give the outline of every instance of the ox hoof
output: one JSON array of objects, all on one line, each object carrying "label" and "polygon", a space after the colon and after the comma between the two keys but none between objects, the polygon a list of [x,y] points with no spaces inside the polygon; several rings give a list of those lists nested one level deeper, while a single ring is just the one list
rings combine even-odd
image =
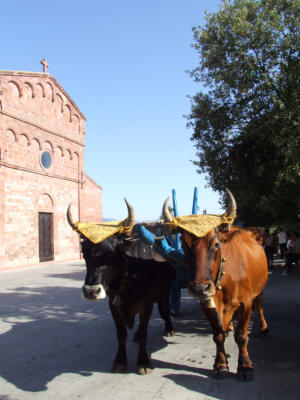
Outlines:
[{"label": "ox hoof", "polygon": [[112,367],[111,372],[116,373],[123,373],[127,371],[127,364],[117,363],[119,362],[114,361]]},{"label": "ox hoof", "polygon": [[164,336],[169,337],[174,336],[175,335],[175,331],[173,330],[169,331],[165,331]]},{"label": "ox hoof", "polygon": [[137,364],[137,373],[140,375],[146,375],[152,373],[153,369],[152,365],[150,364],[152,363],[149,363],[145,364]]},{"label": "ox hoof", "polygon": [[270,340],[271,339],[271,335],[269,330],[267,329],[265,329],[261,331],[258,334],[258,338],[266,340]]},{"label": "ox hoof", "polygon": [[229,369],[226,367],[221,367],[219,368],[215,368],[214,371],[214,377],[215,379],[219,379],[220,380],[228,377],[229,373]]},{"label": "ox hoof", "polygon": [[250,381],[254,379],[254,372],[253,368],[247,367],[240,367],[242,368],[238,368],[237,373],[237,379],[240,381]]}]

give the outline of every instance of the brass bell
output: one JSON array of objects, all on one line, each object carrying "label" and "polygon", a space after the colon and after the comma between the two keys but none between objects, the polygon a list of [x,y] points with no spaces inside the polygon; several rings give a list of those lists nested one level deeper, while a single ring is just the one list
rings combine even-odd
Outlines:
[{"label": "brass bell", "polygon": [[222,288],[222,287],[219,283],[216,287],[217,290],[221,290]]},{"label": "brass bell", "polygon": [[221,261],[224,262],[226,261],[226,258],[224,257],[223,256]]},{"label": "brass bell", "polygon": [[204,303],[207,309],[217,308],[216,307],[216,305],[214,299],[211,297],[205,302]]}]

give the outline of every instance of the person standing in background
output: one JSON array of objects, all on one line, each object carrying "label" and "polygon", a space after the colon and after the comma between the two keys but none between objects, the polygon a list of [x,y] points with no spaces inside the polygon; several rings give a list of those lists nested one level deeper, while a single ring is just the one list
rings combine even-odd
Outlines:
[{"label": "person standing in background", "polygon": [[272,274],[273,268],[273,255],[275,252],[276,247],[276,243],[274,241],[274,235],[270,234],[270,232],[268,228],[266,228],[264,234],[264,248],[267,258],[268,264],[268,268],[269,274]]},{"label": "person standing in background", "polygon": [[279,244],[280,250],[280,255],[283,260],[285,258],[286,250],[286,243],[287,239],[286,234],[282,229],[283,228],[279,227],[279,231],[277,235],[278,237]]},{"label": "person standing in background", "polygon": [[286,259],[286,263],[285,268],[288,275],[292,274],[295,267],[294,263],[297,263],[300,259],[300,236],[299,232],[293,232],[291,236],[290,250],[287,254]]}]

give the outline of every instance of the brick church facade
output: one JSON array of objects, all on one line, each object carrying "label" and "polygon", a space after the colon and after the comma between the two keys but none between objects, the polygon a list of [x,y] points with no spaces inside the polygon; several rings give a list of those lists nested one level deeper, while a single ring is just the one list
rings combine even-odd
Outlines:
[{"label": "brick church facade", "polygon": [[44,72],[0,71],[0,235],[0,270],[14,267],[35,265],[45,261],[65,261],[81,257],[78,234],[72,231],[66,220],[67,207],[71,201],[73,218],[84,221],[102,222],[102,188],[84,173],[85,118],[76,105],[52,75],[48,74],[44,63]]}]

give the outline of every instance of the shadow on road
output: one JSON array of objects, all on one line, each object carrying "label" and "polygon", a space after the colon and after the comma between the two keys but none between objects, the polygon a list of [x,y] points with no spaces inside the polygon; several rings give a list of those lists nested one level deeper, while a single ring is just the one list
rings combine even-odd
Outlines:
[{"label": "shadow on road", "polygon": [[[45,276],[51,279],[52,278],[64,279],[78,281],[83,282],[86,273],[86,269],[85,265],[83,261],[77,261],[79,262],[72,263],[68,263],[68,269],[73,267],[76,270],[72,272],[60,273],[56,273],[50,272],[52,273],[45,274]],[[63,267],[62,265],[62,269],[63,271]]]},{"label": "shadow on road", "polygon": [[[0,338],[1,348],[1,360],[0,373],[3,378],[23,391],[36,392],[47,390],[48,383],[63,374],[70,373],[86,377],[96,372],[109,373],[117,346],[115,329],[106,300],[95,303],[86,302],[80,298],[80,288],[51,286],[28,288],[24,286],[0,294],[1,332]],[[182,309],[183,318],[174,320],[176,335],[189,344],[190,338],[199,338],[199,356],[190,362],[172,362],[172,351],[168,352],[169,360],[164,362],[155,355],[152,357],[153,367],[168,371],[163,376],[182,387],[200,393],[209,384],[215,399],[235,398],[228,395],[236,390],[241,390],[245,399],[297,399],[300,389],[300,276],[282,277],[276,271],[270,278],[264,295],[265,313],[271,332],[271,340],[260,340],[254,334],[250,336],[248,349],[255,368],[255,382],[241,383],[235,380],[235,370],[231,371],[230,377],[223,381],[212,380],[213,355],[211,353],[211,369],[201,367],[201,355],[208,351],[200,347],[201,337],[210,335],[212,340],[210,327],[202,313],[199,304],[193,299],[183,296]],[[168,346],[177,346],[173,338],[163,339],[163,324],[155,308],[149,327],[148,348],[152,354]],[[131,330],[127,343],[129,362],[129,372],[134,372],[137,353],[137,345],[131,341],[133,334]],[[82,281],[82,271],[77,271],[70,274],[48,274],[49,279],[56,277]],[[250,397],[251,391],[259,387],[259,397]],[[254,313],[250,329],[257,329]]]},{"label": "shadow on road", "polygon": [[[0,294],[1,332],[0,338],[1,348],[1,359],[0,374],[4,379],[23,391],[36,392],[47,390],[47,384],[57,377],[67,373],[77,374],[81,376],[89,376],[95,372],[109,373],[117,347],[115,328],[106,299],[100,302],[87,302],[80,298],[80,288],[66,287],[27,287],[23,286],[15,288],[9,292]],[[148,343],[149,355],[167,346],[168,342],[162,337],[164,325],[155,308],[149,327]],[[137,344],[132,342],[133,330],[129,332],[127,344],[129,367],[128,372],[135,372],[135,366],[138,348]],[[202,329],[191,316],[189,325],[186,320],[178,323],[178,327],[195,334]],[[69,274],[58,274],[57,277],[69,279],[79,279],[80,272]]]},{"label": "shadow on road", "polygon": [[275,270],[270,277],[264,292],[264,302],[265,314],[271,334],[271,340],[263,340],[256,337],[256,335],[251,335],[248,348],[256,373],[256,379],[260,380],[264,393],[269,393],[270,397],[273,393],[273,398],[298,399],[300,388],[300,275],[285,277],[281,276],[279,270]]},{"label": "shadow on road", "polygon": [[[249,338],[248,349],[255,371],[255,380],[250,382],[240,382],[236,380],[236,368],[232,369],[227,379],[221,381],[213,379],[213,357],[211,363],[211,370],[197,366],[202,363],[200,355],[206,351],[199,346],[199,357],[192,360],[196,366],[184,366],[180,364],[175,364],[170,361],[166,362],[155,360],[157,367],[164,369],[180,370],[190,372],[190,374],[167,373],[164,377],[189,390],[202,392],[204,381],[199,375],[211,378],[209,393],[217,399],[236,399],[239,395],[246,399],[281,399],[295,400],[299,398],[300,386],[300,276],[296,275],[288,277],[282,277],[279,270],[275,270],[269,279],[264,295],[265,314],[271,334],[270,340],[261,339],[257,336],[258,326],[258,316],[253,312],[249,327]],[[205,335],[210,334],[213,342],[210,328],[195,300],[185,299],[185,304],[190,304],[190,312],[184,313],[184,318],[181,327],[179,321],[176,321],[176,327],[179,334],[181,330],[191,335],[196,334]],[[225,342],[225,348],[228,352],[228,338]],[[234,347],[236,354],[238,346]],[[194,305],[189,302],[194,300]]]}]

